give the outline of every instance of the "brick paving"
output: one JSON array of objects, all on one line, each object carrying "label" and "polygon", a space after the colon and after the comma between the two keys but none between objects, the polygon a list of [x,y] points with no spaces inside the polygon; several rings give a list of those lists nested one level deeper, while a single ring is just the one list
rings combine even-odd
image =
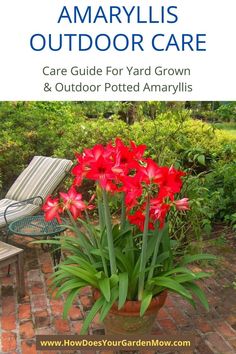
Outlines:
[{"label": "brick paving", "polygon": [[[89,310],[92,302],[90,288],[85,289],[73,305],[67,320],[62,320],[63,298],[57,299],[53,298],[49,290],[50,276],[53,270],[51,256],[47,253],[43,253],[39,247],[35,245],[25,249],[25,267],[24,272],[26,287],[26,294],[24,298],[17,301],[15,270],[12,266],[10,276],[6,275],[6,269],[1,269],[0,277],[1,285],[0,312],[0,353],[15,354],[36,354],[35,338],[36,334],[78,334],[81,328],[85,312]],[[212,268],[207,269],[213,272],[213,277],[204,281],[203,285],[210,304],[210,311],[206,312],[200,304],[196,310],[177,295],[169,294],[165,305],[159,312],[153,331],[154,335],[182,335],[194,334],[195,340],[194,354],[231,354],[236,353],[236,291],[232,285],[236,278],[236,257],[235,246],[230,244],[216,247],[216,251],[222,256],[220,261]],[[97,316],[90,328],[90,334],[104,334],[104,329]],[[63,353],[53,351],[40,351],[44,354]],[[179,351],[166,351],[165,354],[175,354]],[[82,351],[86,354],[95,353],[94,351]],[[180,352],[188,354],[193,351],[186,350]],[[101,354],[111,354],[112,351],[105,351]],[[195,267],[195,271],[201,271],[200,267]],[[145,353],[150,354],[155,351],[146,351]],[[75,353],[80,351],[72,351]],[[63,352],[72,353],[67,351]]]}]

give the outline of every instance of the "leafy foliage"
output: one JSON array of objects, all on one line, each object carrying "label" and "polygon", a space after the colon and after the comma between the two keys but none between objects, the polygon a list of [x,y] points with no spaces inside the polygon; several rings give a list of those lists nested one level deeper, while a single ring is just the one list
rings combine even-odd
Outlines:
[{"label": "leafy foliage", "polygon": [[225,121],[227,122],[232,121],[236,122],[236,102],[231,102],[225,105],[221,105],[216,111],[218,115],[221,119],[221,121]]},{"label": "leafy foliage", "polygon": [[[233,180],[229,177],[235,175],[236,143],[236,136],[225,130],[220,130],[199,120],[190,119],[191,111],[184,110],[184,104],[180,102],[176,103],[154,102],[137,102],[136,107],[136,114],[137,118],[133,125],[128,125],[119,117],[128,115],[131,103],[125,102],[81,102],[77,103],[61,102],[0,102],[0,173],[2,184],[2,195],[6,192],[15,179],[29,162],[34,155],[43,155],[61,157],[73,159],[75,150],[81,152],[84,147],[90,147],[97,143],[105,144],[116,136],[120,137],[126,142],[131,139],[140,144],[147,144],[147,154],[160,164],[171,164],[188,172],[188,176],[186,180],[186,193],[192,201],[192,211],[186,216],[178,217],[179,232],[177,236],[183,239],[199,236],[202,230],[209,231],[214,220],[223,220],[234,224],[236,210],[235,205],[230,197],[235,188]],[[234,119],[235,102],[231,102],[212,111],[230,111],[230,120]],[[206,110],[210,111],[211,103],[191,103],[190,109]],[[97,119],[86,118],[95,115]]]},{"label": "leafy foliage", "polygon": [[[117,267],[117,274],[106,273],[109,266],[108,244],[106,234],[106,230],[101,230],[99,226],[90,224],[90,237],[85,233],[81,234],[80,228],[76,228],[76,233],[74,237],[61,237],[61,239],[50,241],[44,241],[59,244],[67,255],[66,259],[60,263],[55,273],[53,274],[52,285],[56,290],[56,297],[66,294],[66,298],[64,308],[64,316],[67,316],[70,307],[71,307],[73,300],[83,287],[87,286],[91,286],[99,291],[99,295],[84,323],[81,334],[87,333],[88,327],[95,315],[99,312],[101,321],[105,318],[112,305],[117,302],[118,308],[122,308],[126,300],[137,300],[139,273],[139,268],[141,260],[140,247],[140,237],[137,237],[134,242],[132,226],[126,225],[125,235],[116,225],[113,225],[112,233],[115,244],[115,255]],[[145,281],[145,288],[143,294],[141,305],[140,316],[144,314],[148,307],[153,297],[161,292],[165,289],[178,293],[193,305],[195,306],[195,302],[194,297],[198,298],[205,308],[208,309],[208,304],[204,294],[199,286],[195,282],[200,279],[210,276],[210,274],[202,272],[196,274],[190,270],[187,265],[198,260],[215,259],[215,257],[207,254],[187,255],[180,257],[176,250],[175,244],[170,240],[168,232],[168,223],[163,230],[157,235],[150,233],[148,240],[147,251],[147,263]],[[86,242],[86,249],[82,247],[81,236],[82,234],[83,242]]]}]

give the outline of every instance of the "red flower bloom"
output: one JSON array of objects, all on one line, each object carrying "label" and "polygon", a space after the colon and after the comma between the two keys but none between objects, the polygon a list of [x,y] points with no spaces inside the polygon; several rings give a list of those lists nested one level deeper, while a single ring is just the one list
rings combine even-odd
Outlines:
[{"label": "red flower bloom", "polygon": [[96,195],[95,192],[91,197],[86,207],[86,209],[91,210],[95,209],[95,205],[91,204],[94,199],[95,199]]},{"label": "red flower bloom", "polygon": [[78,163],[72,170],[72,174],[75,175],[74,184],[80,186],[84,178],[88,178],[97,181],[103,189],[111,191],[119,191],[118,186],[120,183],[120,176],[126,176],[133,170],[138,170],[140,167],[139,161],[142,157],[146,147],[144,145],[136,146],[134,142],[130,142],[130,146],[126,146],[121,139],[117,138],[114,145],[110,144],[104,146],[97,144],[91,149],[84,149],[83,154],[77,154],[77,159]]},{"label": "red flower bloom", "polygon": [[75,188],[72,186],[67,193],[60,192],[60,195],[63,200],[64,204],[63,209],[66,210],[66,209],[70,211],[74,219],[78,218],[81,214],[81,210],[82,211],[86,209],[86,205],[82,200],[82,196],[81,194],[76,192]]},{"label": "red flower bloom", "polygon": [[100,185],[103,189],[107,189],[105,188],[108,187],[108,182],[111,182],[115,177],[114,173],[112,171],[113,163],[110,161],[101,156],[96,160],[90,162],[90,164],[91,169],[90,169],[87,174],[87,178],[89,178],[93,180],[98,181]]},{"label": "red flower bloom", "polygon": [[176,209],[181,210],[190,210],[189,202],[188,198],[184,198],[179,200],[174,201],[174,205],[176,206]]},{"label": "red flower bloom", "polygon": [[130,148],[132,152],[137,160],[141,160],[143,157],[143,155],[146,149],[146,145],[142,144],[137,146],[133,141],[130,141]]},{"label": "red flower bloom", "polygon": [[135,146],[137,151],[133,151],[134,149],[124,145],[124,144],[118,137],[115,141],[115,146],[110,145],[108,146],[111,151],[113,151],[114,167],[113,165],[112,171],[116,173],[117,174],[127,175],[132,169],[136,169],[139,168],[139,164],[137,156],[142,156],[137,147]]},{"label": "red flower bloom", "polygon": [[143,181],[148,184],[152,183],[156,183],[158,184],[162,183],[164,177],[162,169],[151,159],[149,158],[145,160],[146,166],[144,166],[140,167],[140,171],[143,175]]},{"label": "red flower bloom", "polygon": [[50,195],[48,196],[47,196],[46,200],[43,206],[42,205],[42,210],[43,210],[45,214],[44,213],[45,219],[46,221],[50,221],[56,218],[60,224],[61,222],[60,215],[58,215],[62,212],[62,208],[59,201],[59,198],[52,199]]},{"label": "red flower bloom", "polygon": [[101,145],[96,145],[91,149],[84,149],[84,150],[83,154],[76,154],[77,159],[78,163],[72,170],[72,174],[76,176],[74,180],[74,185],[80,186],[83,180],[87,175],[92,168],[91,164],[96,162],[97,161],[101,158],[108,158],[111,152],[107,152],[105,148]]},{"label": "red flower bloom", "polygon": [[164,226],[165,220],[169,210],[170,210],[170,205],[157,198],[151,200],[150,211],[150,217],[153,221],[154,223],[157,221],[159,221],[159,225],[160,229]]},{"label": "red flower bloom", "polygon": [[90,168],[89,167],[86,161],[85,156],[86,155],[80,155],[76,154],[77,159],[78,163],[72,170],[72,174],[76,176],[74,180],[73,184],[77,186],[80,186],[83,180]]},{"label": "red flower bloom", "polygon": [[62,201],[60,204],[59,198],[53,199],[49,196],[47,199],[43,208],[46,220],[52,220],[55,216],[60,222],[60,214],[65,210],[69,210],[74,218],[78,218],[85,209],[91,210],[95,207],[90,204],[91,200],[87,203],[82,202],[82,195],[76,192],[75,185],[80,186],[84,178],[87,178],[97,182],[98,186],[110,192],[124,192],[125,196],[126,211],[127,217],[131,223],[136,225],[143,231],[145,219],[145,199],[148,193],[151,199],[150,204],[149,219],[149,229],[153,229],[156,221],[159,221],[160,227],[163,227],[167,215],[172,205],[178,210],[188,210],[189,206],[188,199],[175,200],[175,194],[179,193],[182,187],[182,177],[186,174],[171,167],[171,168],[160,166],[150,158],[144,159],[145,145],[136,145],[132,140],[128,146],[124,144],[121,139],[117,138],[114,144],[110,143],[105,146],[98,144],[90,149],[84,149],[83,154],[76,154],[78,164],[73,168],[72,173],[75,177],[73,185],[67,193],[60,193]]},{"label": "red flower bloom", "polygon": [[100,182],[99,183],[102,188],[108,188],[108,184],[115,176],[111,169],[114,163],[112,161],[111,157],[112,151],[107,147],[100,145],[96,145],[91,149],[84,149],[83,155],[77,155],[78,165],[77,164],[71,172],[76,176],[74,181],[74,185],[80,185],[84,177]]},{"label": "red flower bloom", "polygon": [[184,172],[174,169],[173,167],[169,168],[165,167],[161,167],[163,175],[163,178],[160,185],[160,190],[158,194],[158,199],[163,199],[169,197],[173,202],[174,198],[175,193],[179,193],[182,187],[182,179],[181,179],[185,174]]},{"label": "red flower bloom", "polygon": [[136,175],[132,176],[128,176],[122,177],[120,178],[123,184],[122,188],[121,188],[125,193],[125,203],[128,209],[130,209],[134,207],[137,203],[137,200],[142,194],[141,175],[137,173]]},{"label": "red flower bloom", "polygon": [[91,149],[84,149],[84,156],[85,160],[90,161],[95,161],[99,159],[100,157],[109,158],[109,157],[111,154],[111,152],[102,145],[101,144],[97,144]]},{"label": "red flower bloom", "polygon": [[[142,206],[142,208],[137,210],[134,214],[130,214],[129,213],[128,218],[130,222],[130,223],[136,225],[143,233],[144,228],[145,218],[145,212]],[[148,228],[149,230],[153,230],[154,228],[153,222],[149,221],[149,225]]]}]

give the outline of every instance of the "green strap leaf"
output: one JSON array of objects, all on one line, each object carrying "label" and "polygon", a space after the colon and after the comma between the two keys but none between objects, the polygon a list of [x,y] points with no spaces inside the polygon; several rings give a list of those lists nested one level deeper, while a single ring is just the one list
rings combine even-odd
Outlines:
[{"label": "green strap leaf", "polygon": [[89,285],[93,285],[91,286],[97,287],[97,281],[93,273],[93,275],[85,270],[80,268],[81,267],[68,266],[60,265],[60,269],[63,270],[72,275],[87,282],[88,284]]},{"label": "green strap leaf", "polygon": [[65,292],[70,291],[77,288],[77,289],[81,289],[81,288],[86,286],[86,283],[84,282],[80,282],[76,280],[72,279],[67,281],[63,284],[62,284],[56,293],[56,297],[58,298],[60,296]]},{"label": "green strap leaf", "polygon": [[200,272],[199,272],[195,274],[197,280],[200,279],[210,277],[212,276],[212,273]]},{"label": "green strap leaf", "polygon": [[127,239],[127,246],[125,250],[126,258],[127,256],[129,260],[130,258],[130,262],[132,266],[132,270],[134,266],[134,264],[135,252],[133,236],[132,232],[129,232]]},{"label": "green strap leaf", "polygon": [[209,311],[209,305],[205,294],[201,288],[196,284],[191,282],[187,282],[186,284],[185,282],[185,286],[193,292],[199,299],[205,308],[205,309]]},{"label": "green strap leaf", "polygon": [[190,274],[179,274],[174,276],[173,277],[173,278],[176,282],[181,283],[183,283],[194,280],[198,280],[197,279],[194,275]]},{"label": "green strap leaf", "polygon": [[91,254],[101,257],[103,253],[105,259],[109,260],[109,257],[108,250],[104,248],[103,249],[102,253],[100,249],[95,249],[91,250]]},{"label": "green strap leaf", "polygon": [[79,292],[80,290],[80,288],[78,288],[71,290],[71,291],[66,298],[64,305],[63,316],[64,320],[67,317],[69,309],[70,309],[75,298]]},{"label": "green strap leaf", "polygon": [[164,273],[163,275],[166,276],[171,275],[177,273],[182,273],[192,275],[194,277],[195,277],[195,273],[193,272],[189,269],[185,267],[177,267],[173,269]]},{"label": "green strap leaf", "polygon": [[119,248],[115,248],[115,252],[117,260],[118,262],[119,260],[119,265],[123,267],[122,268],[124,272],[127,271],[127,272],[131,271],[132,267],[130,263],[128,258],[123,254]]},{"label": "green strap leaf", "polygon": [[[156,237],[149,237],[148,240],[146,256],[146,263],[152,257],[154,250],[156,241]],[[131,269],[132,273],[131,282],[133,279],[135,284],[136,282],[136,278],[139,277],[140,267],[141,257],[141,253],[138,258],[133,269]],[[142,236],[142,234],[139,235]],[[140,253],[139,251],[138,253]]]},{"label": "green strap leaf", "polygon": [[202,260],[216,260],[217,258],[217,257],[211,254],[197,254],[195,255],[188,255],[184,256],[180,263],[181,266],[194,262]]},{"label": "green strap leaf", "polygon": [[119,276],[116,274],[112,274],[110,277],[110,283],[112,289],[114,287],[118,284],[119,280]]},{"label": "green strap leaf", "polygon": [[113,288],[111,292],[111,298],[109,302],[104,302],[102,308],[100,312],[100,319],[101,323],[107,315],[113,304],[114,304],[118,297],[118,290],[117,288]]},{"label": "green strap leaf", "polygon": [[172,278],[164,277],[155,277],[157,278],[153,278],[150,282],[150,285],[154,285],[152,284],[165,288],[170,289],[189,299],[192,299],[191,293],[183,286],[173,279]]},{"label": "green strap leaf", "polygon": [[102,307],[104,303],[104,298],[102,297],[100,297],[94,304],[89,313],[85,319],[80,333],[81,335],[85,335],[87,332],[90,324],[94,318],[95,316],[99,311]]},{"label": "green strap leaf", "polygon": [[99,288],[101,291],[101,292],[105,298],[109,303],[111,295],[110,286],[110,282],[109,278],[105,277],[103,278],[98,280],[98,284]]},{"label": "green strap leaf", "polygon": [[160,264],[164,262],[164,261],[168,259],[170,254],[169,251],[166,251],[162,253],[157,257],[156,262],[156,263]]},{"label": "green strap leaf", "polygon": [[72,262],[70,263],[75,263],[76,265],[81,266],[86,269],[90,271],[91,272],[96,272],[96,269],[90,264],[92,263],[90,263],[80,256],[74,255],[70,255],[67,260],[67,264],[70,260]]},{"label": "green strap leaf", "polygon": [[143,316],[148,307],[149,306],[153,296],[154,295],[150,292],[144,291],[142,300],[141,305],[140,312],[140,316]]},{"label": "green strap leaf", "polygon": [[152,257],[150,268],[148,272],[148,280],[152,279],[154,272],[155,268],[157,264],[156,260],[159,252],[159,249],[163,234],[164,231],[166,227],[166,224],[165,227],[160,232],[159,229],[159,222],[156,222],[155,224],[154,237],[156,238],[154,250]]},{"label": "green strap leaf", "polygon": [[126,300],[128,291],[128,273],[127,272],[119,274],[119,294],[118,309],[122,308]]}]

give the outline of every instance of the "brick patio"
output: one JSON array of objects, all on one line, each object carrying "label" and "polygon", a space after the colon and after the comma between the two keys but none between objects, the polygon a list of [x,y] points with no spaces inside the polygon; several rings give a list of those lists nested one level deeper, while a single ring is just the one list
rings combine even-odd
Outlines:
[{"label": "brick patio", "polygon": [[[10,277],[6,276],[6,270],[2,269],[0,274],[1,288],[0,311],[1,315],[0,328],[1,337],[0,344],[0,353],[16,354],[36,354],[35,341],[35,334],[78,334],[83,322],[84,313],[91,307],[91,298],[90,289],[86,289],[70,311],[68,320],[62,320],[63,299],[53,299],[49,291],[50,277],[52,270],[52,263],[50,255],[42,252],[38,246],[25,249],[25,266],[26,296],[19,302],[17,301],[15,271],[13,266]],[[222,260],[212,270],[214,274],[213,278],[206,280],[203,285],[210,304],[210,312],[206,312],[200,304],[196,310],[176,295],[168,295],[166,305],[159,313],[153,333],[159,335],[195,333],[195,354],[231,354],[236,353],[236,292],[232,284],[236,279],[236,253],[232,243],[228,244],[214,247],[214,251],[222,255]],[[90,334],[103,334],[103,327],[96,318],[90,329]],[[53,351],[42,351],[39,353],[62,353]],[[179,353],[176,351],[169,351],[165,353]],[[88,354],[94,351],[82,351]],[[185,350],[186,354],[192,352]],[[155,352],[145,351],[150,354]],[[196,266],[196,270],[202,270]],[[113,353],[106,351],[107,354]]]}]

